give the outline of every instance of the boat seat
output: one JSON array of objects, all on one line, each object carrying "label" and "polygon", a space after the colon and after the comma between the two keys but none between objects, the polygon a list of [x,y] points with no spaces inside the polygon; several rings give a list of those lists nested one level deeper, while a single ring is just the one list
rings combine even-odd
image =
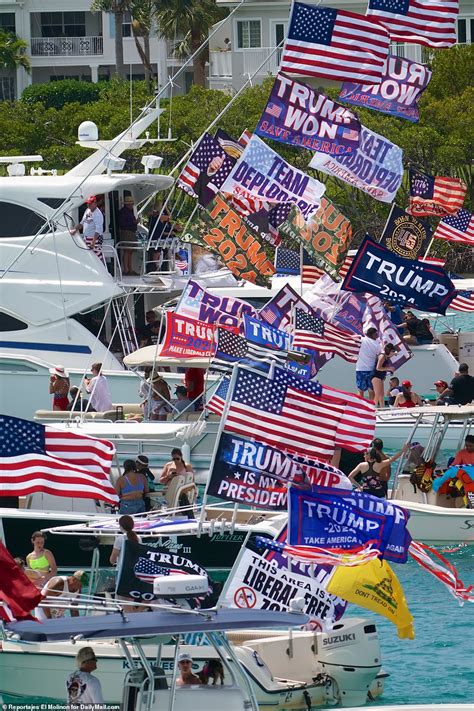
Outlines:
[{"label": "boat seat", "polygon": [[[64,421],[70,419],[70,413],[63,411],[37,410],[34,415],[34,420],[51,420]],[[89,420],[95,419],[98,414],[103,417],[102,413],[93,413],[87,412],[83,414],[84,419]],[[75,411],[73,420],[75,416],[80,416],[81,413]]]},{"label": "boat seat", "polygon": [[179,501],[182,494],[185,494],[190,504],[193,504],[197,498],[198,492],[197,488],[194,482],[194,474],[191,472],[174,477],[170,482],[165,493],[165,497],[168,508],[174,509],[180,506]]}]

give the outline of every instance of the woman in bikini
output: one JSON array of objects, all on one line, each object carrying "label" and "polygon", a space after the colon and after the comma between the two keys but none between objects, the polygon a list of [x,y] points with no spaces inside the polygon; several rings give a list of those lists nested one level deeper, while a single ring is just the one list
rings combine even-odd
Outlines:
[{"label": "woman in bikini", "polygon": [[400,457],[406,451],[407,445],[400,451],[388,459],[383,459],[379,450],[373,447],[364,453],[364,457],[365,461],[359,464],[349,475],[350,482],[355,484],[356,488],[366,493],[368,493],[380,498],[385,498],[387,493],[387,483],[390,477],[390,465]]},{"label": "woman in bikini", "polygon": [[32,534],[31,541],[33,545],[33,550],[26,558],[26,568],[25,572],[27,576],[37,587],[41,589],[49,579],[55,576],[57,572],[57,565],[53,553],[44,547],[45,543],[45,536],[42,532],[38,531]]},{"label": "woman in bikini", "polygon": [[117,481],[116,486],[116,490],[120,500],[120,504],[119,513],[131,515],[145,512],[145,501],[144,496],[149,493],[149,489],[148,482],[145,476],[137,471],[135,462],[131,460],[124,461],[124,473]]}]

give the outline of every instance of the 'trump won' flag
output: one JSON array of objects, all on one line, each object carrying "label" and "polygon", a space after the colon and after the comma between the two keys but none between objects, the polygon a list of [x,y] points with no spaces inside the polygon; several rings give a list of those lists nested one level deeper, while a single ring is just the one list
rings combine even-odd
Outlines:
[{"label": "'trump won' flag", "polygon": [[257,314],[256,310],[245,301],[229,296],[219,296],[208,291],[196,281],[189,280],[182,292],[174,312],[175,314],[202,321],[214,325],[226,326],[232,328],[243,328],[243,317],[246,313],[252,316]]},{"label": "'trump won' flag", "polygon": [[406,211],[415,216],[434,216],[441,217],[447,215],[454,215],[462,208],[466,193],[467,187],[462,180],[455,178],[438,176],[434,177],[413,169],[409,170],[410,193],[409,206]]},{"label": "'trump won' flag", "polygon": [[286,43],[283,49],[280,71],[292,75],[319,76],[339,81],[358,81],[366,83],[380,83],[389,51],[389,34],[381,25],[362,15],[326,7],[317,7],[294,1]]},{"label": "'trump won' flag", "polygon": [[443,268],[432,265],[426,265],[418,260],[409,260],[398,256],[366,235],[344,279],[342,288],[347,291],[372,293],[397,305],[417,308],[437,313],[444,314],[449,304],[455,295],[455,287]]},{"label": "'trump won' flag", "polygon": [[450,47],[456,43],[456,22],[459,11],[459,0],[369,0],[367,14],[389,30],[391,41],[413,43],[435,48],[445,48]]},{"label": "'trump won' flag", "polygon": [[59,430],[23,419],[0,415],[0,496],[23,496],[38,492],[42,492],[58,496],[65,496],[100,500],[114,504],[118,502],[118,497],[108,477],[115,449],[111,442]]}]

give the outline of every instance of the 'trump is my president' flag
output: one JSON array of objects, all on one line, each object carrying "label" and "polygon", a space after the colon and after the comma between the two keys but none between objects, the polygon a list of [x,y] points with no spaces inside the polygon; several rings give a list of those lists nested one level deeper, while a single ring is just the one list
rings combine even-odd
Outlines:
[{"label": "'trump is my president' flag", "polygon": [[366,235],[355,257],[344,280],[342,288],[348,291],[373,293],[382,299],[404,307],[412,307],[437,313],[444,314],[449,304],[455,296],[456,289],[443,268],[432,265],[426,265],[418,260],[411,260],[399,257]]},{"label": "'trump is my president' flag", "polygon": [[339,81],[358,81],[366,83],[377,83],[381,81],[389,48],[389,34],[381,25],[362,15],[326,7],[317,7],[294,1],[287,38],[283,51],[280,71],[293,75],[319,76]]}]

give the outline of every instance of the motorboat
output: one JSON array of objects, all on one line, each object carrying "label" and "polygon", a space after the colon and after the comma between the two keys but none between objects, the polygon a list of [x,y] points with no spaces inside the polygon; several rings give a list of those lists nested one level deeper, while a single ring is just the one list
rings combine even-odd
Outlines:
[{"label": "motorboat", "polygon": [[[60,702],[64,701],[65,679],[74,669],[74,658],[80,644],[87,641],[96,649],[101,664],[100,675],[106,702],[118,700],[125,709],[168,709],[183,711],[191,707],[201,711],[220,711],[224,708],[234,711],[258,710],[258,703],[249,677],[225,633],[250,628],[262,631],[278,627],[286,628],[303,625],[308,617],[297,613],[279,613],[267,611],[206,610],[194,612],[168,606],[148,612],[125,614],[121,612],[49,620],[40,625],[35,621],[6,624],[5,642],[10,649],[0,651],[0,664],[2,668],[1,693],[4,701],[32,696],[38,697],[38,689],[44,689],[48,698]],[[224,671],[224,683],[217,685],[177,685],[177,655],[189,648],[180,644],[184,635],[199,633],[203,638],[202,655],[198,664],[213,658],[219,659]],[[102,640],[118,640],[113,657],[99,652]],[[172,669],[170,674],[169,659],[163,656],[163,650],[175,637],[179,642],[173,644]],[[144,647],[144,639],[152,646],[153,653],[149,657]],[[168,661],[168,670],[163,666]],[[16,651],[10,651],[17,644]]]}]

